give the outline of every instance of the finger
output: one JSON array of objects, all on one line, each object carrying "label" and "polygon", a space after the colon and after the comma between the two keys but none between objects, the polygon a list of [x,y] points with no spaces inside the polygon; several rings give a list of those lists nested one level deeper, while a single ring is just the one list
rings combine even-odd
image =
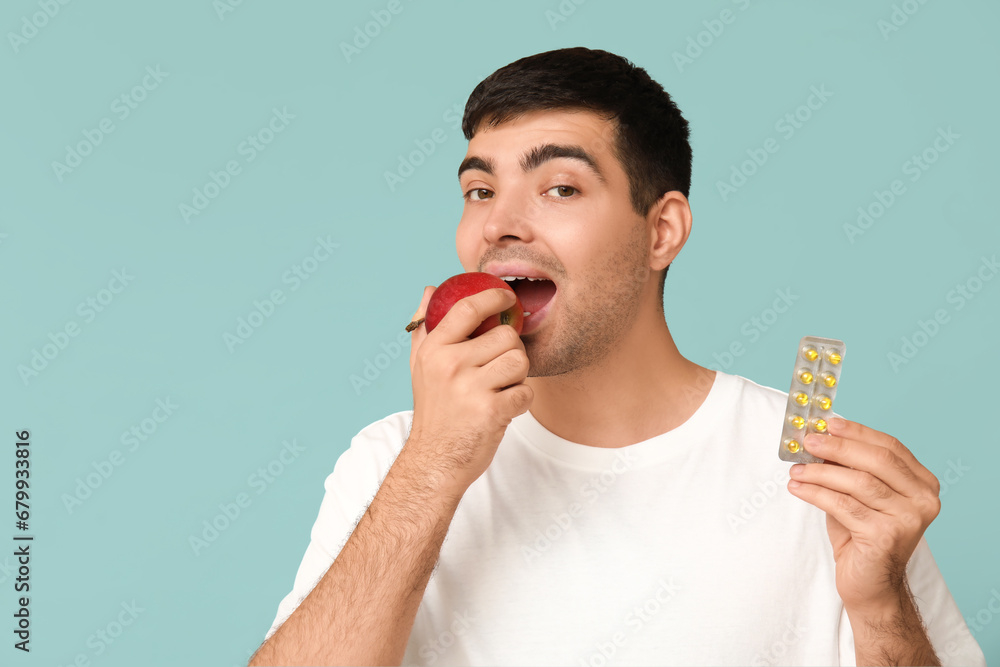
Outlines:
[{"label": "finger", "polygon": [[907,463],[912,471],[927,483],[931,488],[937,484],[937,478],[924,466],[917,459],[908,448],[903,445],[898,439],[886,433],[871,428],[856,422],[844,419],[839,416],[829,421],[828,428],[831,434],[865,442],[869,442],[887,448]]},{"label": "finger", "polygon": [[528,374],[529,363],[526,357],[517,350],[509,350],[491,361],[483,367],[490,379],[490,388],[499,390],[522,382]]},{"label": "finger", "polygon": [[480,367],[488,364],[507,351],[518,350],[524,351],[524,345],[513,326],[507,325],[499,325],[467,343],[468,350],[463,359],[469,366]]},{"label": "finger", "polygon": [[815,506],[837,519],[846,529],[855,534],[863,534],[871,531],[870,523],[876,511],[870,508],[851,496],[816,484],[800,483],[797,487],[794,480],[790,480],[787,487],[790,493]]},{"label": "finger", "polygon": [[907,511],[906,499],[878,478],[864,471],[838,466],[832,466],[826,463],[794,464],[790,470],[791,478],[800,482],[818,485],[851,496],[869,508],[891,515],[900,515]]},{"label": "finger", "polygon": [[521,415],[529,409],[533,401],[533,390],[522,382],[509,387],[503,388],[497,391],[496,397],[505,403],[505,410],[513,416]]},{"label": "finger", "polygon": [[450,344],[466,340],[482,322],[492,315],[499,313],[515,304],[516,296],[512,290],[501,288],[490,288],[458,300],[445,315],[432,332],[442,344]]},{"label": "finger", "polygon": [[[427,335],[425,323],[422,323],[411,332],[410,368],[412,376],[415,363],[417,350]],[[436,288],[433,286],[425,286],[421,302],[412,320],[415,320],[425,317],[426,307],[430,298]]]},{"label": "finger", "polygon": [[811,434],[804,439],[803,445],[808,452],[825,460],[837,462],[843,466],[866,472],[877,478],[900,494],[909,498],[914,498],[924,495],[927,491],[927,484],[912,471],[907,463],[892,451],[882,446],[830,434],[826,435]]}]

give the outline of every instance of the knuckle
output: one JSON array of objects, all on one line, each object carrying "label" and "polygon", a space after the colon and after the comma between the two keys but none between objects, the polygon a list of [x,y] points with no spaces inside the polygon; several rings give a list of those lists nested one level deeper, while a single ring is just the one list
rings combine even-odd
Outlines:
[{"label": "knuckle", "polygon": [[515,394],[516,398],[516,408],[518,413],[522,413],[527,409],[531,402],[533,397],[532,391],[529,387],[520,388]]},{"label": "knuckle", "polygon": [[529,387],[523,385],[513,389],[510,393],[510,405],[511,411],[515,414],[522,414],[526,408],[530,403],[533,396]]},{"label": "knuckle", "polygon": [[470,297],[466,297],[456,302],[451,311],[457,311],[458,316],[462,319],[472,319],[478,316],[479,312],[474,302],[470,300]]},{"label": "knuckle", "polygon": [[511,362],[507,353],[504,353],[488,366],[491,370],[491,373],[501,380],[505,380],[509,374]]},{"label": "knuckle", "polygon": [[932,483],[931,484],[931,489],[933,492],[935,499],[940,495],[941,486],[940,481],[935,475],[931,474]]},{"label": "knuckle", "polygon": [[937,492],[928,492],[918,496],[917,501],[931,519],[935,518],[939,515],[942,505],[940,498]]},{"label": "knuckle", "polygon": [[530,368],[529,361],[525,353],[519,350],[511,350],[512,367],[512,371],[519,376],[525,375]]},{"label": "knuckle", "polygon": [[440,355],[433,359],[433,363],[429,367],[434,369],[441,376],[448,379],[454,379],[459,373],[461,366],[459,359],[452,355]]},{"label": "knuckle", "polygon": [[899,457],[894,457],[892,463],[895,468],[907,478],[914,478],[915,474],[905,460]]},{"label": "knuckle", "polygon": [[885,527],[885,531],[893,543],[897,543],[903,540],[909,530],[909,525],[911,521],[908,515],[904,515],[901,521],[897,522],[891,522]]},{"label": "knuckle", "polygon": [[902,518],[901,532],[905,533],[907,532],[919,530],[922,524],[922,518],[917,513],[911,512],[905,512]]},{"label": "knuckle", "polygon": [[496,335],[504,346],[505,347],[513,347],[520,339],[516,329],[508,325],[503,325],[495,327],[498,332]]},{"label": "knuckle", "polygon": [[875,462],[881,467],[895,466],[897,459],[896,455],[888,449],[882,448],[877,448],[874,454]]},{"label": "knuckle", "polygon": [[867,512],[863,506],[851,497],[847,495],[841,494],[836,501],[837,507],[841,510],[848,513],[854,518],[859,520],[863,520],[867,517]]},{"label": "knuckle", "polygon": [[881,480],[870,474],[864,472],[862,479],[863,490],[869,495],[881,500],[889,498],[892,494],[891,489],[884,484]]}]

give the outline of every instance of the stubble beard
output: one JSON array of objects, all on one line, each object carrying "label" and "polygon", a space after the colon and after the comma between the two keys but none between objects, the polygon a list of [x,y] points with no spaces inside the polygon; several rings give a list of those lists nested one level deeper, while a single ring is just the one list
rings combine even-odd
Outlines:
[{"label": "stubble beard", "polygon": [[641,292],[649,275],[647,238],[643,224],[633,228],[629,241],[621,246],[615,254],[609,255],[597,271],[591,272],[581,290],[575,292],[576,299],[570,300],[559,294],[560,301],[557,305],[558,319],[549,321],[546,329],[523,339],[530,365],[528,377],[547,377],[565,374],[601,363],[624,339],[636,320],[639,312]]}]

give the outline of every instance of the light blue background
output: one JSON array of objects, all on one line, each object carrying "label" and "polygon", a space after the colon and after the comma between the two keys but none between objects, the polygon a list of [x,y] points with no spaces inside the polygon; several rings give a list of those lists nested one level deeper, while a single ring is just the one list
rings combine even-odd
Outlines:
[{"label": "light blue background", "polygon": [[[694,228],[666,283],[666,316],[682,354],[785,391],[795,344],[803,334],[842,338],[849,345],[838,412],[898,437],[935,475],[964,470],[945,490],[944,509],[925,535],[964,617],[988,619],[975,634],[991,662],[1000,658],[1000,622],[987,607],[1000,582],[996,476],[997,337],[1000,279],[989,282],[959,310],[947,295],[1000,249],[996,207],[998,6],[985,0],[926,2],[895,31],[882,34],[895,9],[888,1],[846,3],[610,2],[556,2],[409,2],[349,63],[341,49],[387,2],[244,2],[221,15],[209,0],[150,4],[107,0],[68,3],[23,44],[10,41],[40,9],[36,1],[10,0],[0,9],[2,93],[0,235],[0,414],[5,454],[0,497],[13,504],[13,432],[29,428],[32,436],[32,653],[15,652],[7,629],[0,662],[66,665],[83,653],[96,665],[243,664],[262,640],[302,558],[330,470],[361,427],[412,405],[407,346],[384,358],[418,305],[423,288],[462,270],[453,243],[462,202],[454,173],[467,145],[454,121],[475,84],[497,68],[528,54],[576,45],[611,50],[642,66],[673,95],[692,127]],[[286,296],[270,318],[231,352],[222,337],[276,288]],[[725,202],[716,186],[771,136],[780,148]],[[440,127],[447,139],[403,182],[390,189],[383,175]],[[907,190],[852,244],[844,230],[896,178]],[[196,555],[188,541],[242,492],[252,500],[231,525]],[[188,223],[178,209],[233,159],[242,171]],[[106,117],[115,127],[77,168],[59,178],[52,167]],[[887,357],[941,308],[949,318],[911,359],[894,369]],[[18,369],[71,321],[81,329],[38,375],[22,379]],[[118,449],[125,461],[71,512],[63,498]],[[775,129],[776,121],[805,103],[814,85],[833,94],[790,138]],[[915,183],[903,163],[932,145],[940,127],[960,136]],[[294,290],[282,277],[328,236],[339,248]],[[133,452],[120,439],[168,398],[179,407]],[[99,655],[91,637],[132,600],[144,611]],[[266,126],[276,107],[295,116],[251,162],[239,144]],[[100,293],[122,267],[135,278],[90,322],[77,305]],[[148,66],[169,74],[124,119],[111,103],[142,83]],[[249,479],[292,439],[305,450],[262,488]],[[727,7],[736,18],[681,68],[674,60]],[[787,287],[801,298],[755,338],[748,332]],[[14,607],[13,576],[0,556],[0,607],[9,627]],[[373,383],[355,388],[350,380],[380,360]],[[730,360],[722,354],[737,341],[745,353]],[[16,532],[7,513],[0,540]]]}]

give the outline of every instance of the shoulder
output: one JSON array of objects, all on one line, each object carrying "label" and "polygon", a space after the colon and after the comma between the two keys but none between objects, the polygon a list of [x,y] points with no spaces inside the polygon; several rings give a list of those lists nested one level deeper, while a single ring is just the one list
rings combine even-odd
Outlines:
[{"label": "shoulder", "polygon": [[397,453],[401,448],[403,443],[408,436],[413,414],[413,410],[407,410],[394,413],[380,419],[362,428],[352,440],[352,446],[365,446],[395,448]]},{"label": "shoulder", "polygon": [[327,481],[332,481],[335,475],[350,475],[359,473],[363,470],[375,476],[380,481],[385,476],[409,435],[413,411],[407,410],[391,414],[365,426],[352,438],[349,448],[342,453],[336,463],[334,472]]},{"label": "shoulder", "polygon": [[723,374],[723,378],[731,385],[734,407],[741,411],[748,411],[759,415],[762,411],[766,414],[783,414],[788,400],[788,392],[771,387],[759,384],[748,378],[739,375]]}]

